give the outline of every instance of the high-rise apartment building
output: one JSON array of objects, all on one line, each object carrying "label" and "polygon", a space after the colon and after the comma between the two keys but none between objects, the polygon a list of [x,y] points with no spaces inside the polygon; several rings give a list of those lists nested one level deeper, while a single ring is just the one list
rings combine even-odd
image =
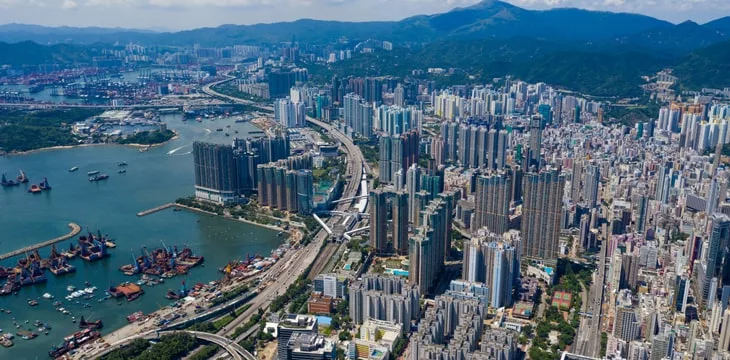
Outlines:
[{"label": "high-rise apartment building", "polygon": [[512,196],[512,178],[510,173],[501,172],[478,177],[476,183],[475,221],[472,224],[472,230],[476,230],[481,228],[486,227],[492,232],[499,234],[506,232],[509,227],[509,217],[510,203]]},{"label": "high-rise apartment building", "polygon": [[[418,131],[412,131],[398,136],[393,136],[385,135],[380,137],[379,146],[379,161],[380,183],[393,184],[396,179],[396,174],[399,170],[404,175],[411,164],[417,163],[419,155],[419,143],[420,139]],[[404,184],[398,184],[401,188]]]},{"label": "high-rise apartment building", "polygon": [[543,120],[541,116],[537,115],[532,117],[530,121],[529,128],[530,139],[529,142],[529,166],[537,171],[541,168],[541,150],[543,125]]},{"label": "high-rise apartment building", "polygon": [[194,142],[193,147],[193,152],[195,176],[195,190],[196,198],[221,204],[231,202],[240,194],[238,176],[238,159],[232,146],[205,143],[201,142]]},{"label": "high-rise apartment building", "polygon": [[562,214],[562,201],[565,182],[565,177],[554,170],[537,173],[528,173],[524,175],[524,195],[522,225],[522,234],[523,238],[521,255],[530,258],[552,261],[557,260],[559,241],[560,221]]},{"label": "high-rise apartment building", "polygon": [[348,289],[349,295],[349,314],[355,324],[361,325],[367,319],[384,320],[407,326],[411,321],[419,318],[420,312],[420,298],[421,294],[418,286],[409,285],[406,279],[395,276],[386,276],[374,274],[365,274],[361,279],[350,284]]}]

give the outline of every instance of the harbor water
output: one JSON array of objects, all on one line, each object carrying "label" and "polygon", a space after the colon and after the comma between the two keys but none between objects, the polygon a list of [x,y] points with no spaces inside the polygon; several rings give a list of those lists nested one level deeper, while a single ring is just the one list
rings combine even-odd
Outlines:
[{"label": "harbor water", "polygon": [[[69,262],[78,269],[75,273],[57,276],[47,271],[48,283],[24,287],[15,295],[0,297],[0,308],[12,312],[0,314],[0,327],[5,333],[28,329],[37,320],[52,326],[48,335],[40,334],[36,339],[24,340],[16,336],[13,348],[0,348],[0,358],[47,358],[50,347],[77,330],[81,315],[91,320],[101,319],[104,323],[103,334],[127,324],[126,316],[136,311],[151,312],[170,303],[164,296],[169,289],[179,290],[184,280],[190,289],[195,283],[220,279],[218,269],[229,261],[255,254],[267,255],[283,241],[274,230],[203,214],[168,209],[143,217],[137,217],[137,213],[193,194],[192,141],[197,140],[230,144],[237,129],[239,137],[259,129],[249,123],[235,123],[233,118],[182,122],[180,115],[168,115],[163,119],[179,134],[178,138],[164,145],[144,151],[132,147],[108,145],[44,151],[23,155],[0,157],[0,170],[13,179],[21,168],[30,179],[30,183],[18,187],[0,188],[0,254],[47,240],[69,232],[68,224],[73,221],[86,230],[107,234],[116,241],[117,247],[110,250],[111,257],[90,264],[77,257]],[[187,275],[174,277],[154,286],[143,286],[146,293],[134,301],[110,299],[102,302],[97,301],[108,287],[126,281],[136,282],[140,276],[125,276],[118,270],[121,265],[133,262],[133,256],[140,256],[144,246],[150,250],[162,246],[163,241],[168,247],[191,248],[196,256],[205,256],[205,265],[193,268]],[[86,288],[85,281],[98,288],[93,299],[66,300],[67,286],[72,285],[79,289]],[[41,181],[46,176],[53,189],[39,194],[28,193],[26,187]],[[90,183],[86,173],[91,171],[99,171],[110,176],[108,180]],[[51,304],[59,300],[73,315],[63,315]],[[57,244],[59,252],[76,242],[76,238]],[[4,260],[3,267],[15,266],[18,258]],[[118,173],[122,161],[128,163],[125,173]],[[39,250],[42,257],[48,257],[51,248]],[[39,305],[30,307],[28,299],[38,299]],[[56,298],[51,300],[40,297],[48,292]],[[227,136],[215,128],[226,128]],[[78,171],[68,172],[71,167],[79,167]],[[76,316],[77,323],[73,323],[71,316]],[[17,330],[14,321],[22,326]]]}]

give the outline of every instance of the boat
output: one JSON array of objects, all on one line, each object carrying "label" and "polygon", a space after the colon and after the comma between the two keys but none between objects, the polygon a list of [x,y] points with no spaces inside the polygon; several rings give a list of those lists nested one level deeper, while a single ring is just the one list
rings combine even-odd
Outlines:
[{"label": "boat", "polygon": [[2,174],[2,178],[0,182],[0,185],[3,187],[8,187],[17,186],[21,183],[19,183],[13,180],[9,180],[7,179],[5,174]]},{"label": "boat", "polygon": [[71,168],[70,167],[69,172],[74,172],[78,170],[79,168],[76,166],[75,166]]},{"label": "boat", "polygon": [[18,183],[26,183],[29,181],[27,176],[26,175],[23,171],[24,170],[19,170],[20,174],[16,179]]},{"label": "boat", "polygon": [[7,348],[10,347],[12,347],[14,344],[10,339],[3,335],[4,336],[0,337],[0,345]]},{"label": "boat", "polygon": [[16,334],[17,335],[22,338],[22,339],[27,340],[33,339],[39,335],[34,332],[30,331],[19,330],[21,331],[17,331]]},{"label": "boat", "polygon": [[142,319],[145,317],[142,311],[138,311],[134,313],[133,313],[128,316],[127,315],[127,320],[129,323],[133,323]]},{"label": "boat", "polygon": [[102,328],[103,327],[103,323],[101,319],[94,321],[88,321],[82,316],[79,323],[79,327],[83,329],[86,328],[86,329],[97,330]]},{"label": "boat", "polygon": [[54,307],[58,307],[62,305],[62,302],[58,301],[55,301],[53,304]]},{"label": "boat", "polygon": [[52,347],[48,354],[52,358],[58,358],[73,350],[78,349],[83,345],[87,343],[95,340],[100,337],[100,333],[92,329],[86,328],[64,338],[64,341],[60,345]]},{"label": "boat", "polygon": [[28,305],[33,306],[37,306],[39,304],[37,300],[29,300],[28,303]]},{"label": "boat", "polygon": [[55,297],[49,293],[45,293],[41,296],[45,299],[52,299]]},{"label": "boat", "polygon": [[52,188],[48,182],[47,178],[44,177],[43,181],[40,183],[39,188],[44,191],[51,190]]},{"label": "boat", "polygon": [[224,130],[221,128],[217,128],[216,130],[217,132],[221,132]]},{"label": "boat", "polygon": [[98,174],[100,175],[95,175],[89,178],[89,181],[92,182],[96,182],[108,179],[109,177],[109,175],[105,174]]},{"label": "boat", "polygon": [[117,171],[120,175],[121,174],[126,173],[126,169],[121,169]]},{"label": "boat", "polygon": [[123,162],[119,162],[117,165],[120,167],[123,167],[129,165],[126,162],[122,161]]},{"label": "boat", "polygon": [[75,290],[76,289],[75,286],[71,285],[68,285],[66,289],[67,291],[71,292]]},{"label": "boat", "polygon": [[100,172],[96,170],[92,171],[91,171],[86,174],[89,176],[91,176],[99,174]]},{"label": "boat", "polygon": [[38,185],[34,184],[28,189],[28,192],[35,194],[41,193],[42,191],[42,190]]}]

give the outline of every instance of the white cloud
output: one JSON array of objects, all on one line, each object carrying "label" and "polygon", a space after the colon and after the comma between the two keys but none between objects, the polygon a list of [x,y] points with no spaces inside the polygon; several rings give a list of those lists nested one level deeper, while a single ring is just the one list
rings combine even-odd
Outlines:
[{"label": "white cloud", "polygon": [[72,0],[64,0],[63,4],[60,6],[64,9],[75,9],[78,7],[78,3],[76,1]]}]

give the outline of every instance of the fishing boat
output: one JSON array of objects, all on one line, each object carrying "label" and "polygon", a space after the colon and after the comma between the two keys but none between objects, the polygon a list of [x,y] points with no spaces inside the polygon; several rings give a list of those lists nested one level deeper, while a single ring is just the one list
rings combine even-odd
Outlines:
[{"label": "fishing boat", "polygon": [[126,162],[122,161],[123,162],[119,162],[117,165],[120,167],[124,167],[128,165]]},{"label": "fishing boat", "polygon": [[23,170],[19,170],[20,173],[16,180],[17,180],[18,183],[26,183],[29,181],[27,176],[26,175]]},{"label": "fishing boat", "polygon": [[44,191],[51,190],[52,188],[48,182],[47,178],[45,176],[43,180],[39,185],[39,188]]},{"label": "fishing boat", "polygon": [[98,170],[93,170],[95,171],[90,171],[86,174],[89,176],[91,176],[96,175],[100,173]]},{"label": "fishing boat", "polygon": [[70,167],[69,172],[74,172],[78,170],[79,168],[76,166],[75,166],[71,168]]},{"label": "fishing boat", "polygon": [[96,330],[100,329],[103,327],[103,323],[101,319],[94,321],[88,321],[82,316],[79,323],[79,327],[83,329],[87,329]]},{"label": "fishing boat", "polygon": [[17,186],[19,185],[19,183],[13,180],[9,180],[7,179],[5,174],[2,174],[2,178],[0,182],[0,185],[4,187],[8,187]]},{"label": "fishing boat", "polygon": [[117,171],[119,174],[123,174],[126,173],[126,169],[121,169]]},{"label": "fishing boat", "polygon": [[42,192],[42,190],[38,185],[34,184],[28,189],[29,194],[30,193],[37,194]]},{"label": "fishing boat", "polygon": [[91,177],[89,177],[89,181],[92,182],[96,182],[104,180],[107,180],[109,177],[109,175],[105,174],[98,174],[100,175],[95,175]]}]

